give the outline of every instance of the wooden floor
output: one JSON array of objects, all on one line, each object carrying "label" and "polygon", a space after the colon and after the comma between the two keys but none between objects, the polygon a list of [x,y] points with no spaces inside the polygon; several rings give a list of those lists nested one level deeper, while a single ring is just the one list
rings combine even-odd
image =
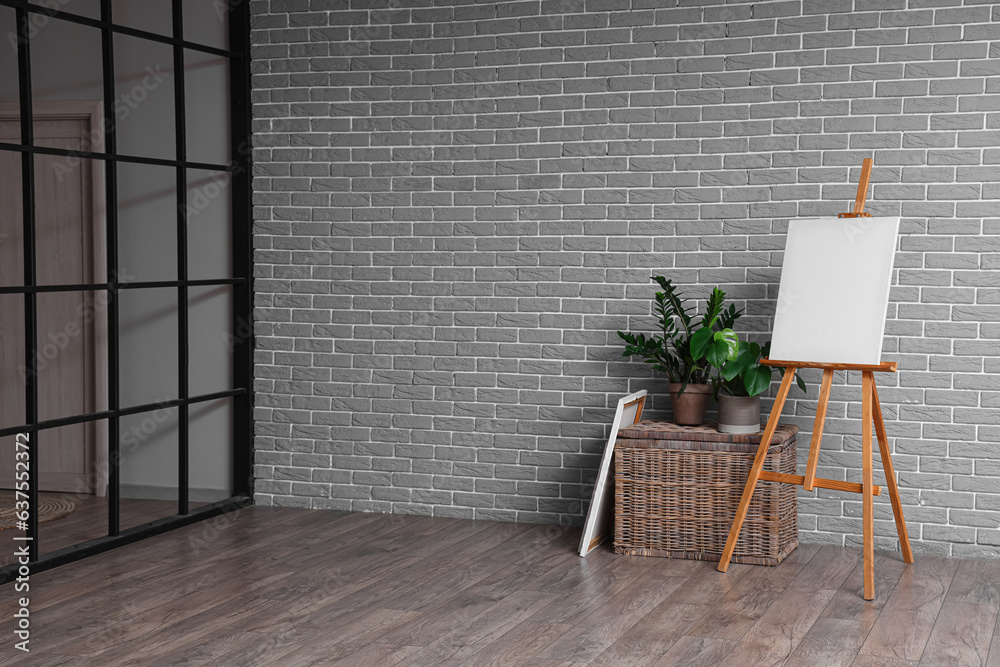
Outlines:
[{"label": "wooden floor", "polygon": [[[45,492],[47,496],[68,498],[75,504],[75,510],[67,516],[39,524],[38,542],[40,553],[45,554],[108,535],[108,509],[107,498],[90,495],[49,493]],[[174,501],[120,498],[119,507],[119,524],[123,530],[176,514],[179,506]],[[0,553],[0,566],[12,564],[16,558],[12,549],[3,549]],[[0,531],[0,544],[6,539],[11,544],[13,535],[24,535],[24,531],[8,529]],[[191,509],[206,504],[193,502],[188,505]]]},{"label": "wooden floor", "polygon": [[877,600],[863,601],[860,550],[802,545],[777,568],[733,564],[725,575],[708,562],[617,556],[604,546],[584,560],[575,554],[580,529],[417,517],[252,507],[31,577],[31,654],[13,650],[14,589],[8,584],[0,598],[0,664],[77,665],[481,665],[806,665],[811,666],[1000,665],[1000,637],[995,636],[1000,594],[1000,561],[960,560],[918,555],[915,565],[904,566],[898,553],[876,554]]}]

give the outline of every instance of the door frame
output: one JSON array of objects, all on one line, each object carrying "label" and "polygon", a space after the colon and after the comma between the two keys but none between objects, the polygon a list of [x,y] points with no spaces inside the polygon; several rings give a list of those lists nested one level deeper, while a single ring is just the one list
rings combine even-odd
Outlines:
[{"label": "door frame", "polygon": [[[81,157],[87,152],[103,154],[105,150],[104,133],[104,106],[101,100],[56,100],[52,101],[33,101],[32,114],[34,119],[84,121],[89,129],[85,142],[89,149],[81,151]],[[83,327],[83,344],[91,350],[85,361],[85,375],[91,383],[92,394],[88,412],[100,412],[108,409],[108,335],[106,318],[94,317],[93,328]],[[107,281],[107,275],[99,275],[99,267],[106,266],[106,196],[105,169],[91,169],[91,227],[90,234],[91,252],[85,258],[86,283],[103,283]],[[109,481],[108,420],[100,420],[84,423],[86,438],[84,450],[85,460],[84,487],[77,492],[86,495],[106,496]],[[0,106],[0,121],[20,121],[20,102],[2,102]]]}]

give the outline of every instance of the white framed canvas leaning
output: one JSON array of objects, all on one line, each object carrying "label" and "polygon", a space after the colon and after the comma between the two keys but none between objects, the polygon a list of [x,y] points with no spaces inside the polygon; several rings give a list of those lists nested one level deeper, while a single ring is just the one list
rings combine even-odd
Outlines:
[{"label": "white framed canvas leaning", "polygon": [[613,480],[611,473],[611,465],[618,432],[623,425],[632,425],[640,420],[647,392],[642,390],[619,399],[608,442],[605,447],[595,484],[591,502],[587,515],[579,547],[580,556],[584,557],[607,538],[611,530],[611,517],[614,500],[612,496]]}]

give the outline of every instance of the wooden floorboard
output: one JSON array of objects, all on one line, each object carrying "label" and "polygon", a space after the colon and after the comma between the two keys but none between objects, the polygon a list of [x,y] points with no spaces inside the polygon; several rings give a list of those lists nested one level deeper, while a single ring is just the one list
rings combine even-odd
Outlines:
[{"label": "wooden floorboard", "polygon": [[854,662],[871,626],[863,620],[847,620],[820,616],[813,624],[786,661],[785,667],[815,667],[821,665],[825,667],[848,667]]},{"label": "wooden floorboard", "polygon": [[914,661],[919,661],[932,631],[958,565],[959,560],[930,556],[926,556],[907,567],[888,599],[861,649],[861,654],[865,655]]},{"label": "wooden floorboard", "polygon": [[[802,544],[777,568],[734,564],[722,574],[713,562],[618,556],[605,544],[584,559],[576,555],[579,528],[253,506],[31,577],[31,654],[16,652],[9,638],[0,643],[0,665],[397,665],[401,667],[497,665],[555,667],[578,665],[646,667],[679,665],[821,667],[1000,666],[1000,561],[948,559],[917,554],[915,565],[905,565],[897,552],[876,553],[876,601],[864,602],[860,549]],[[0,637],[12,638],[16,592],[10,584],[0,598]]]},{"label": "wooden floorboard", "polygon": [[[108,535],[108,507],[106,498],[89,495],[48,493],[44,492],[43,496],[54,498],[66,497],[74,503],[75,509],[67,516],[39,524],[38,545],[41,553],[45,554]],[[121,498],[120,507],[122,517],[128,519],[128,523],[123,522],[121,527],[125,528],[150,522],[177,513],[177,502]],[[0,556],[0,566],[14,563],[13,550],[5,550]],[[12,528],[0,531],[0,536],[10,539],[15,535],[24,535],[23,531]]]}]

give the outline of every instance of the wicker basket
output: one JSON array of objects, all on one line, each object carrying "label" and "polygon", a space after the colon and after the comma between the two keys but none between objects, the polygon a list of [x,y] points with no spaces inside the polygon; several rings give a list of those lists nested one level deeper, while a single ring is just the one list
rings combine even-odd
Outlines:
[{"label": "wicker basket", "polygon": [[[614,547],[615,553],[719,561],[762,434],[739,435],[718,433],[712,425],[684,427],[664,422],[645,421],[620,430],[615,452],[615,510]],[[796,487],[791,485],[759,481],[732,559],[736,563],[778,565],[797,545],[797,518]],[[796,474],[796,426],[780,426],[771,441],[764,470]]]}]

